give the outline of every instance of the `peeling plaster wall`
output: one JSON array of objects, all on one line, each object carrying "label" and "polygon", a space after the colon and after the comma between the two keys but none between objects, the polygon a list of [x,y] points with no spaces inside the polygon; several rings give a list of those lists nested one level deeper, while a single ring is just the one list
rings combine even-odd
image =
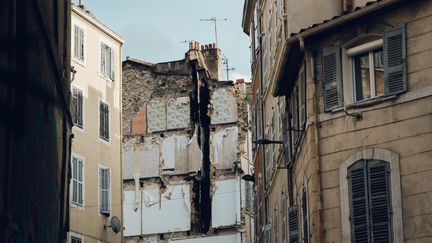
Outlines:
[{"label": "peeling plaster wall", "polygon": [[213,165],[217,169],[232,169],[233,165],[237,160],[238,146],[238,127],[234,126],[236,127],[231,127],[223,129],[219,131],[212,133],[210,138],[211,144],[211,161]]},{"label": "peeling plaster wall", "polygon": [[230,235],[223,235],[208,237],[198,238],[194,239],[180,240],[170,240],[167,242],[172,243],[170,242],[177,243],[224,243],[241,243],[241,238],[240,234],[232,234]]},{"label": "peeling plaster wall", "polygon": [[212,214],[212,228],[224,227],[229,226],[237,225],[241,221],[240,214],[240,178],[238,177],[235,179],[223,180],[219,180],[215,182],[215,191],[213,195]]},{"label": "peeling plaster wall", "polygon": [[[123,207],[125,217],[124,218],[124,223],[125,229],[124,233],[125,237],[144,234],[152,234],[185,231],[190,230],[191,213],[190,196],[190,184],[173,185],[169,185],[164,191],[160,190],[159,185],[155,184],[144,185],[144,187],[140,192],[140,196],[138,199],[139,205],[135,211],[135,203],[137,199],[134,191],[125,191]],[[165,220],[160,219],[169,219],[169,223]]]},{"label": "peeling plaster wall", "polygon": [[[155,64],[129,58],[123,64],[123,115],[124,132],[123,164],[125,199],[124,205],[125,227],[131,227],[125,230],[126,242],[172,242],[167,239],[185,239],[185,242],[201,242],[195,237],[201,237],[200,193],[202,189],[200,178],[203,160],[199,135],[194,114],[202,107],[196,107],[196,96],[191,69],[187,60]],[[209,139],[210,143],[211,181],[210,190],[213,197],[211,205],[218,204],[211,208],[213,224],[207,234],[211,235],[218,234],[213,228],[223,235],[203,238],[215,242],[240,242],[237,231],[242,228],[240,185],[240,157],[244,152],[244,144],[246,137],[243,133],[248,130],[247,117],[247,102],[242,84],[238,85],[231,82],[209,79],[207,82],[210,100],[207,113],[211,119]],[[212,79],[216,72],[217,58],[207,60],[208,56],[200,56],[199,52],[194,52],[201,68],[214,68],[208,71]],[[163,201],[168,194],[173,198],[184,198],[183,204],[179,204],[180,200]],[[172,188],[179,188],[186,183],[188,192],[176,190],[172,191]],[[137,199],[135,193],[140,196],[139,208],[134,204]],[[181,218],[188,221],[177,222]],[[206,55],[213,52],[207,50]],[[164,223],[159,225],[155,221]]]}]

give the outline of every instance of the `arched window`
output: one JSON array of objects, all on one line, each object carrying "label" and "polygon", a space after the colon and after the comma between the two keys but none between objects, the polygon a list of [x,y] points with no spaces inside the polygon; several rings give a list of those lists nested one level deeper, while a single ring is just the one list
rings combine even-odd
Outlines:
[{"label": "arched window", "polygon": [[403,234],[400,181],[399,154],[383,149],[366,149],[353,155],[339,166],[340,183],[341,205],[343,242],[403,242]]}]

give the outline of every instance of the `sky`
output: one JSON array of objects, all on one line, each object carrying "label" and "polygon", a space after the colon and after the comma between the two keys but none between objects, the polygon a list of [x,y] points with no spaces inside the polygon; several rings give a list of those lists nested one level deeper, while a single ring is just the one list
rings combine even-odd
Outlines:
[{"label": "sky", "polygon": [[[123,60],[128,56],[155,63],[183,59],[185,53],[188,49],[188,44],[191,40],[195,40],[202,44],[209,44],[215,42],[214,22],[199,20],[215,17],[219,19],[229,19],[217,21],[218,45],[224,55],[228,58],[229,68],[235,68],[230,73],[230,79],[245,78],[246,82],[250,80],[250,43],[249,38],[243,31],[241,26],[244,0],[83,0],[85,7],[92,12],[95,17],[125,39],[125,44],[123,48]],[[223,70],[223,79],[226,79],[226,71]],[[76,4],[79,0],[73,0]]]}]

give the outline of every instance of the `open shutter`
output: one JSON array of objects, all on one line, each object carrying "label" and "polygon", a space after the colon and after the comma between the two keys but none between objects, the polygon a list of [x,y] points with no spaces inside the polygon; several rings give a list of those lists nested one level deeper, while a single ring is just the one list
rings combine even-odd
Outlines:
[{"label": "open shutter", "polygon": [[105,137],[108,141],[110,139],[109,126],[109,109],[108,105],[105,105]]},{"label": "open shutter", "polygon": [[287,109],[287,104],[284,105],[284,109],[285,110],[281,111],[282,122],[281,120],[282,126],[282,132],[283,150],[284,162],[285,166],[289,166],[288,165],[291,161],[290,139],[289,122],[289,117]]},{"label": "open shutter", "polygon": [[336,108],[342,106],[342,79],[341,62],[340,49],[337,47],[323,49],[322,58],[323,85],[324,107],[326,112]]},{"label": "open shutter", "polygon": [[77,112],[76,110],[77,116],[77,122],[78,126],[82,127],[83,125],[83,95],[81,91],[78,91],[77,94],[77,108],[76,106]]},{"label": "open shutter", "polygon": [[389,182],[389,175],[388,170],[387,163],[379,161],[371,161],[368,163],[369,185],[369,190],[370,218],[371,222],[370,224],[372,228],[371,231],[371,236],[372,242],[389,242],[391,229],[390,215]]},{"label": "open shutter", "polygon": [[114,52],[113,48],[109,48],[109,71],[110,79],[114,81],[115,77],[114,64]]},{"label": "open shutter", "polygon": [[99,130],[100,137],[103,137],[104,133],[104,110],[103,103],[100,102],[99,115],[100,115],[99,128],[100,132]]},{"label": "open shutter", "polygon": [[385,32],[384,37],[384,56],[385,78],[385,91],[386,95],[390,95],[399,93],[403,92],[407,90],[406,63],[406,43],[405,26],[395,28]]},{"label": "open shutter", "polygon": [[106,51],[105,44],[101,43],[101,50],[100,71],[102,75],[106,75],[106,55],[107,55]]},{"label": "open shutter", "polygon": [[369,218],[368,211],[367,186],[367,180],[366,161],[359,161],[351,168],[349,172],[350,188],[351,208],[350,213],[351,211],[350,220],[351,218],[352,236],[353,242],[369,242],[368,225]]},{"label": "open shutter", "polygon": [[299,243],[299,226],[298,221],[299,223],[298,216],[298,208],[297,206],[293,206],[288,209],[288,217],[289,239],[289,243]]},{"label": "open shutter", "polygon": [[77,98],[78,93],[76,89],[73,89],[72,92],[72,99],[71,110],[73,122],[76,126],[77,125],[78,117],[78,113],[77,115],[78,109],[77,111],[78,103],[78,96]]}]

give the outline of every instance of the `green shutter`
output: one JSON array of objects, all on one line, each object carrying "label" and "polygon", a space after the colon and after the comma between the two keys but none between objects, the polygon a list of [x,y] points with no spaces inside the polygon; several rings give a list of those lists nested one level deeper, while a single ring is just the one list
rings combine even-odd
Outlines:
[{"label": "green shutter", "polygon": [[342,90],[342,75],[341,62],[340,49],[337,47],[330,48],[324,48],[322,54],[322,69],[323,85],[323,89],[324,105],[325,111],[330,111],[341,106],[342,106],[342,97],[343,99]]},{"label": "green shutter", "polygon": [[299,211],[297,206],[293,206],[288,209],[288,217],[289,239],[289,243],[299,243],[299,222],[298,218],[299,214],[298,211]]},{"label": "green shutter", "polygon": [[385,91],[386,95],[398,94],[407,90],[406,50],[406,41],[405,26],[401,26],[403,27],[394,28],[384,33],[384,56],[385,78]]}]

